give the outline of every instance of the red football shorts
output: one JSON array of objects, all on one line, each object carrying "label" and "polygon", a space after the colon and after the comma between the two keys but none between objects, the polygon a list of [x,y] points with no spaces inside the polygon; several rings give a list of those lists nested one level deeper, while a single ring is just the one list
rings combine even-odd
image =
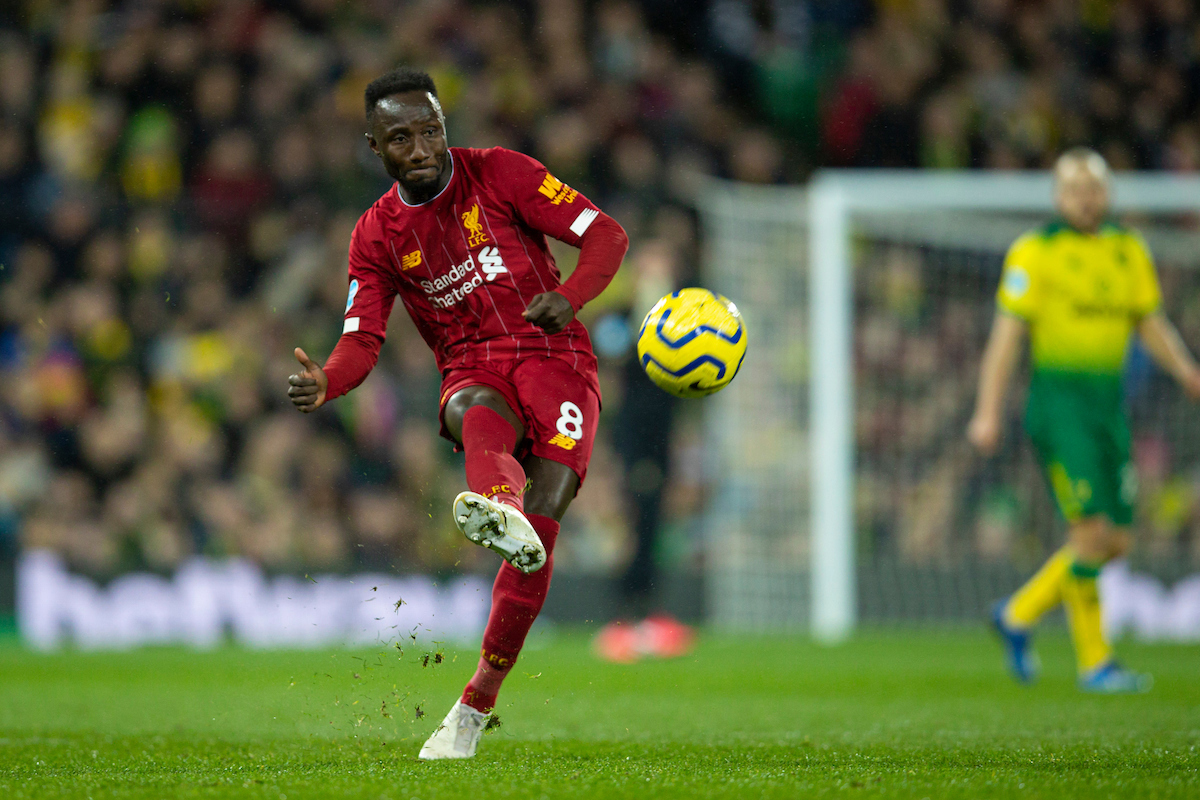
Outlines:
[{"label": "red football shorts", "polygon": [[599,418],[600,404],[598,387],[561,359],[547,356],[535,356],[512,361],[490,362],[486,365],[451,369],[444,377],[441,387],[439,416],[442,436],[453,441],[445,425],[444,414],[446,404],[456,392],[471,386],[481,385],[491,387],[500,393],[525,426],[525,439],[517,445],[516,456],[519,460],[530,454],[563,464],[576,472],[582,486],[593,447]]}]

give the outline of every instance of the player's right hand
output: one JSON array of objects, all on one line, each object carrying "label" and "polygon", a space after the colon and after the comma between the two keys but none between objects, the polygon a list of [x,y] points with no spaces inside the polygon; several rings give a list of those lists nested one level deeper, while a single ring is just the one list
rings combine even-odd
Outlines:
[{"label": "player's right hand", "polygon": [[328,385],[328,379],[323,369],[309,358],[302,348],[296,347],[293,354],[304,368],[302,372],[290,376],[288,394],[297,409],[306,413],[311,412],[325,403]]},{"label": "player's right hand", "polygon": [[1000,437],[1000,420],[993,415],[977,412],[970,421],[967,431],[967,437],[971,444],[977,448],[983,455],[990,456],[996,452]]}]

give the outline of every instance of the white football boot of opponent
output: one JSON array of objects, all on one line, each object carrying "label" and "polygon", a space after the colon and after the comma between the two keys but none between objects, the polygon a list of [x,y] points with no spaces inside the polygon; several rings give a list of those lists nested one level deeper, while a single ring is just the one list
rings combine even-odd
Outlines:
[{"label": "white football boot of opponent", "polygon": [[441,724],[428,739],[419,752],[419,758],[425,760],[452,759],[464,759],[474,757],[489,715],[463,704],[461,700],[456,702]]},{"label": "white football boot of opponent", "polygon": [[491,500],[478,493],[467,491],[459,494],[454,501],[453,511],[456,524],[469,540],[498,553],[515,568],[526,574],[535,572],[545,565],[547,558],[545,548],[538,535],[522,512],[511,506]]}]

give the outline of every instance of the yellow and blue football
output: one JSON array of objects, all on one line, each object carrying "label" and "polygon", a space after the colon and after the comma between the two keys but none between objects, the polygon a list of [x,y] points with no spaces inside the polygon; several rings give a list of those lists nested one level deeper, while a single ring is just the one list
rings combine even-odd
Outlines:
[{"label": "yellow and blue football", "polygon": [[737,307],[727,298],[702,288],[685,288],[667,295],[658,301],[645,317],[638,336],[637,352],[641,365],[651,380],[666,392],[679,397],[701,397],[718,391],[728,384],[738,372],[747,351],[745,324]]}]

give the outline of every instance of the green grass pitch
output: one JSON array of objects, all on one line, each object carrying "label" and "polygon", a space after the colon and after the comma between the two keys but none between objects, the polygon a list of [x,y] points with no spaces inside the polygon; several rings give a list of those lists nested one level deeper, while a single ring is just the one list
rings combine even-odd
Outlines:
[{"label": "green grass pitch", "polygon": [[868,633],[839,648],[824,648],[800,639],[704,636],[692,657],[616,667],[592,659],[584,632],[559,633],[523,655],[501,698],[500,727],[486,735],[474,761],[423,763],[414,758],[421,743],[451,705],[476,660],[471,651],[447,649],[440,664],[421,647],[308,653],[153,649],[122,653],[31,654],[12,643],[0,646],[0,798],[408,798],[653,797],[902,797],[925,798],[1200,797],[1200,647],[1124,645],[1129,664],[1155,672],[1156,686],[1148,696],[1091,698],[1075,691],[1067,640],[1051,631],[1039,642],[1047,675],[1035,688],[1018,688],[1003,675],[998,646],[979,631]]}]

